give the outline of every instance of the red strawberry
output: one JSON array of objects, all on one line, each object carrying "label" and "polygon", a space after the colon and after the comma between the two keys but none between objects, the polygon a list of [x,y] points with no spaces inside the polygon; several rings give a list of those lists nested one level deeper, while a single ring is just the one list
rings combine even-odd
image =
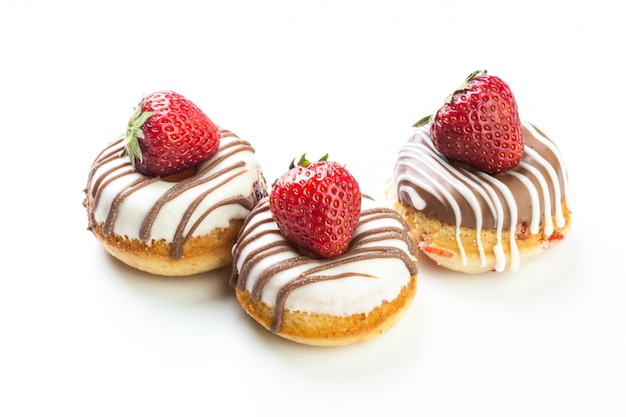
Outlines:
[{"label": "red strawberry", "polygon": [[310,163],[303,155],[296,167],[292,161],[290,169],[275,182],[270,193],[270,207],[273,217],[283,235],[293,243],[313,255],[328,258],[337,257],[346,251],[359,221],[361,209],[361,194],[359,185],[346,168],[335,162],[327,161],[327,155],[318,162]]},{"label": "red strawberry", "polygon": [[435,115],[424,118],[414,125],[416,128],[431,121],[431,137],[436,148],[447,157],[465,163],[489,174],[495,174],[509,170],[518,165],[524,152],[521,124],[515,99],[508,85],[498,77],[489,75],[484,71],[476,71],[468,76],[464,83],[451,95],[446,100],[444,104]]},{"label": "red strawberry", "polygon": [[123,155],[128,155],[137,171],[149,176],[168,176],[196,166],[214,155],[219,147],[220,131],[206,115],[193,103],[183,96],[173,91],[158,91],[143,98],[129,121],[126,133],[126,147]]}]

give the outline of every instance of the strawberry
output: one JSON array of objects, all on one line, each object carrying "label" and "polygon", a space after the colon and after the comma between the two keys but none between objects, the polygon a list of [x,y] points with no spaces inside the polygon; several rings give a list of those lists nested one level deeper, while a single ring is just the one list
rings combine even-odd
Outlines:
[{"label": "strawberry", "polygon": [[145,175],[166,177],[194,167],[213,156],[218,150],[220,138],[220,131],[206,115],[193,103],[182,95],[172,91],[160,91],[150,94],[142,99],[129,121],[126,133],[126,146],[122,155],[128,155],[136,170]]},{"label": "strawberry", "polygon": [[413,126],[418,127],[431,122],[430,131],[434,146],[444,155],[454,160],[462,162],[490,174],[495,174],[507,171],[518,165],[524,152],[521,124],[515,99],[508,85],[498,77],[489,75],[484,70],[471,73],[459,88],[445,100],[444,104],[435,115],[423,118]]},{"label": "strawberry", "polygon": [[290,169],[275,182],[270,193],[270,210],[282,234],[301,249],[303,253],[324,258],[335,258],[346,251],[359,221],[361,209],[361,191],[358,183],[346,168],[336,162],[328,161],[326,156],[316,162],[310,163],[303,154],[297,166],[292,162]]}]

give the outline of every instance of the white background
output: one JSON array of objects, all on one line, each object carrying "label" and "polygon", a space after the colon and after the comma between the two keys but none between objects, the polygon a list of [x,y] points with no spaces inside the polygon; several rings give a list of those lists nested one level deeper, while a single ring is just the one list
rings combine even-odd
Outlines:
[{"label": "white background", "polygon": [[[626,25],[619,1],[371,1],[106,1],[5,1],[0,1],[0,289],[0,416],[94,416],[267,414],[282,415],[360,415],[485,416],[625,415],[626,363],[624,254],[623,176]],[[442,271],[420,256],[419,291],[407,316],[387,334],[369,342],[342,348],[313,348],[287,342],[262,329],[244,314],[227,283],[229,270],[174,280],[136,272],[107,256],[88,230],[82,199],[89,167],[98,152],[122,131],[140,96],[159,89],[174,89],[194,101],[217,123],[253,143],[268,180],[278,177],[293,157],[307,151],[312,158],[329,151],[331,158],[347,164],[365,192],[382,199],[385,180],[391,176],[396,153],[418,119],[435,111],[445,97],[471,72],[482,67],[507,81],[515,93],[522,118],[538,124],[556,140],[569,165],[574,215],[571,235],[565,242],[517,272],[468,276]]]}]

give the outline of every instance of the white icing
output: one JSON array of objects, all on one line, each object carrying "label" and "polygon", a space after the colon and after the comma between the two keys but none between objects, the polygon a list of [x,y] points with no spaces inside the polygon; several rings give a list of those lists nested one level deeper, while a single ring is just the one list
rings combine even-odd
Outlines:
[{"label": "white icing", "polygon": [[[216,188],[206,195],[192,214],[184,229],[185,238],[193,227],[197,227],[190,235],[195,236],[206,234],[215,229],[228,227],[230,219],[243,219],[250,211],[238,204],[229,204],[211,211],[204,219],[200,219],[209,208],[230,197],[240,195],[247,198],[254,193],[253,184],[259,182],[261,173],[253,151],[240,145],[228,148],[229,144],[240,140],[235,135],[223,135],[217,154],[207,161],[199,165],[198,172],[222,156],[237,150],[203,174],[201,178],[215,177],[207,182],[185,191],[164,205],[158,213],[150,231],[149,239],[171,241],[186,211],[201,192]],[[139,232],[145,218],[160,197],[178,183],[157,180],[140,189],[135,190],[126,197],[119,208],[119,213],[113,225],[113,232],[118,235],[126,236],[130,238],[140,239]],[[111,205],[118,194],[135,182],[147,178],[136,171],[114,180],[99,189],[100,195],[93,213],[95,223],[105,222],[110,211]],[[103,164],[95,170],[90,186],[100,178],[112,178],[118,173],[131,171],[128,157],[117,157]],[[242,161],[244,165],[221,173],[226,168]],[[115,149],[121,154],[123,143]],[[220,182],[228,180],[227,186],[220,186]]]},{"label": "white icing", "polygon": [[[550,179],[556,186],[554,187],[555,209],[556,223],[557,227],[563,227],[565,224],[565,220],[563,213],[561,201],[565,197],[562,193],[561,187],[558,186],[559,182],[558,176],[553,166],[545,159],[540,157],[538,153],[533,150],[529,150],[533,153],[533,158],[549,173]],[[561,161],[560,154],[550,141],[546,140],[548,138],[542,138],[537,131],[531,127],[532,130],[542,142],[551,149],[553,153],[559,157],[559,161]],[[566,178],[565,172],[560,172],[564,179]],[[564,167],[562,163],[559,166]]]},{"label": "white icing", "polygon": [[[486,173],[479,173],[480,176],[486,181],[492,184],[504,197],[505,206],[509,208],[510,215],[512,219],[517,219],[517,203],[514,196],[508,188],[498,180]],[[519,251],[517,246],[515,233],[516,231],[516,223],[512,221],[509,229],[510,237],[510,253],[510,266],[511,270],[515,271],[519,269]],[[496,265],[495,269],[497,272],[501,272],[505,269],[506,263],[504,253],[499,251],[494,251],[496,258]],[[498,237],[498,242],[501,242],[501,238],[503,227],[502,216],[500,216],[498,220],[498,226],[496,230]],[[502,247],[501,243],[498,245],[500,250]]]},{"label": "white icing", "polygon": [[553,227],[551,219],[551,200],[547,183],[537,168],[534,167],[527,163],[521,162],[520,167],[524,168],[530,172],[539,183],[544,196],[543,202],[539,202],[539,193],[537,189],[529,178],[516,172],[510,173],[523,183],[527,189],[531,198],[531,203],[532,215],[530,225],[529,224],[530,231],[533,235],[538,233],[539,229],[541,212],[540,208],[543,207],[544,223],[544,232],[548,235],[552,234],[553,230]]}]

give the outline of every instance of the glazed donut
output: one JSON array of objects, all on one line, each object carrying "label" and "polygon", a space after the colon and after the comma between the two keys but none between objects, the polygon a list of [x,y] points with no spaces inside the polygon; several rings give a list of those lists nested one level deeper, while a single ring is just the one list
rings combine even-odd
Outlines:
[{"label": "glazed donut", "polygon": [[525,152],[518,167],[506,172],[490,175],[461,163],[455,163],[436,150],[430,138],[430,125],[421,126],[400,149],[395,166],[394,176],[387,191],[389,200],[410,226],[412,235],[419,248],[439,265],[459,272],[474,273],[489,271],[518,270],[520,266],[564,239],[570,228],[571,214],[567,199],[568,177],[562,156],[554,142],[542,131],[531,123],[522,122],[522,135],[525,145]]},{"label": "glazed donut", "polygon": [[345,345],[370,339],[388,330],[404,315],[413,300],[417,285],[416,250],[408,233],[407,225],[394,210],[378,206],[371,199],[363,198],[361,216],[353,238],[346,252],[336,258],[316,258],[300,253],[296,246],[282,235],[270,211],[269,198],[263,198],[250,213],[233,248],[233,272],[230,282],[243,309],[262,326],[283,338],[308,345],[327,346]]},{"label": "glazed donut", "polygon": [[129,158],[121,156],[125,146],[124,136],[109,144],[96,158],[91,167],[85,191],[84,205],[88,215],[88,228],[111,255],[130,266],[150,273],[167,276],[183,276],[209,271],[229,264],[232,260],[231,250],[245,218],[259,199],[267,193],[264,179],[252,146],[230,131],[221,129],[221,140],[217,153],[196,167],[195,174],[179,181],[175,176],[163,178],[146,176],[133,169]]}]

